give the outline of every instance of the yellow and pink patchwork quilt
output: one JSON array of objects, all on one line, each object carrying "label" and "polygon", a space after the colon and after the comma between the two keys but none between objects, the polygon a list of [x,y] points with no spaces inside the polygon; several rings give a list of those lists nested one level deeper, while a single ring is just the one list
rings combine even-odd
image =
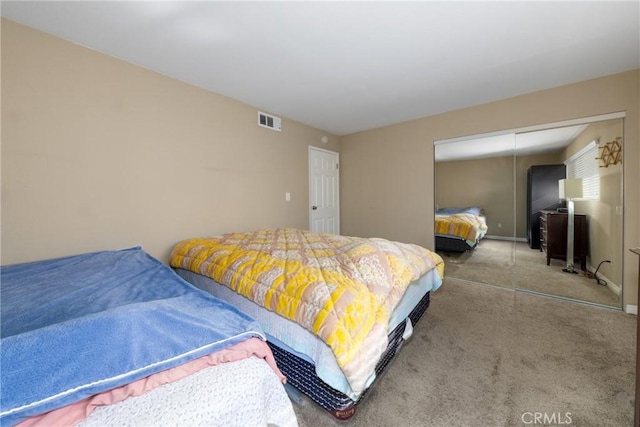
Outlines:
[{"label": "yellow and pink patchwork quilt", "polygon": [[172,267],[189,270],[209,277],[266,308],[301,325],[318,336],[332,349],[338,363],[355,392],[363,391],[373,366],[387,347],[387,327],[391,313],[403,295],[409,283],[434,268],[443,276],[444,262],[439,255],[419,246],[376,238],[369,239],[317,233],[291,228],[279,228],[246,233],[232,233],[210,238],[196,238],[180,242],[172,251],[170,263]]},{"label": "yellow and pink patchwork quilt", "polygon": [[442,215],[436,214],[435,219],[435,234],[442,235],[457,236],[473,245],[485,235],[488,229],[485,221],[479,216],[467,213],[457,213],[449,215]]}]

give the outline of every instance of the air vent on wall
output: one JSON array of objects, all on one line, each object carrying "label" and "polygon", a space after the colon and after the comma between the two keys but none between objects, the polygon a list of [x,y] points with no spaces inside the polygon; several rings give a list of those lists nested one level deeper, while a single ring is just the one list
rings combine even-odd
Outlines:
[{"label": "air vent on wall", "polygon": [[281,118],[269,115],[265,113],[258,111],[258,122],[259,126],[265,127],[277,131],[281,131]]}]

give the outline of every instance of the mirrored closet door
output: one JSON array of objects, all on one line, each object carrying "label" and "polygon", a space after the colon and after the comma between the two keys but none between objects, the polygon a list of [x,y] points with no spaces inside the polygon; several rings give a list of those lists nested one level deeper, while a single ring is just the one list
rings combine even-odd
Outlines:
[{"label": "mirrored closet door", "polygon": [[444,141],[435,144],[435,163],[436,249],[445,259],[447,276],[469,281],[513,288],[512,274],[515,261],[515,237],[517,223],[515,215],[516,191],[515,168],[515,133],[476,138]]},{"label": "mirrored closet door", "polygon": [[[519,196],[516,213],[518,224],[526,224],[528,214],[531,218],[532,238],[526,243],[516,243],[516,261],[513,273],[513,285],[516,289],[618,308],[622,308],[623,184],[622,146],[623,136],[623,118],[611,120],[599,121],[539,131],[516,134],[516,185]],[[575,198],[561,197],[559,179],[575,180],[581,189]],[[527,154],[528,148],[543,145],[550,145],[545,153]],[[526,197],[533,200],[533,211],[527,212]],[[519,228],[517,236],[524,236],[523,230]],[[572,263],[568,250],[571,245]],[[540,189],[535,191],[539,181]],[[568,206],[572,201],[573,209]]]},{"label": "mirrored closet door", "polygon": [[[436,249],[445,259],[447,276],[459,279],[591,303],[620,309],[622,289],[623,207],[623,119],[616,115],[565,124],[507,133],[435,142]],[[474,244],[455,234],[468,226],[443,223],[450,214],[473,219],[471,215],[479,213],[487,227]],[[560,179],[580,179],[581,184],[589,186],[584,197],[573,199],[573,239],[569,238],[569,213],[566,199],[559,197]],[[567,247],[573,240],[574,263],[567,263]],[[568,265],[573,265],[573,272],[566,272]],[[465,208],[479,208],[471,211]]]}]

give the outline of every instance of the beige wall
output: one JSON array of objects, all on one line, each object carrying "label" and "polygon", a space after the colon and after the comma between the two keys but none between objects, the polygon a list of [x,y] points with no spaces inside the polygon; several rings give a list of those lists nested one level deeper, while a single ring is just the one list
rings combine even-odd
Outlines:
[{"label": "beige wall", "polygon": [[433,249],[434,181],[433,141],[519,128],[622,111],[626,112],[625,129],[625,159],[624,178],[626,183],[624,195],[624,279],[623,304],[636,304],[638,275],[636,258],[627,248],[640,246],[640,186],[634,183],[640,182],[639,103],[639,70],[623,73],[533,93],[495,102],[341,137],[341,161],[343,166],[341,180],[342,233],[365,236],[378,236],[413,242]]},{"label": "beige wall", "polygon": [[[308,227],[308,145],[314,145],[339,152],[339,139],[329,134],[329,144],[319,142],[325,132],[283,118],[282,133],[258,127],[256,108],[181,82],[11,22],[2,20],[2,265],[90,251],[141,245],[152,254],[165,261],[173,244],[184,238],[230,231],[280,226]],[[292,200],[285,202],[285,192],[291,192]]]},{"label": "beige wall", "polygon": [[482,207],[485,213],[488,227],[488,236],[513,237],[515,229],[514,206],[514,160],[512,156],[499,157],[467,160],[439,162],[435,164],[435,191],[437,208],[477,206]]}]

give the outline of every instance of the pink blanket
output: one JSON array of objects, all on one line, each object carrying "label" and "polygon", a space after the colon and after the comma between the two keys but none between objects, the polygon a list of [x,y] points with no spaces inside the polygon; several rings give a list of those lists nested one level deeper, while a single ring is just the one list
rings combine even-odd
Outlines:
[{"label": "pink blanket", "polygon": [[270,349],[266,343],[257,338],[251,338],[245,341],[208,355],[194,360],[180,366],[157,373],[129,384],[91,397],[67,406],[30,418],[16,425],[16,427],[55,426],[72,426],[87,418],[96,407],[116,403],[124,400],[129,397],[138,396],[161,385],[176,381],[207,367],[223,363],[236,361],[253,356],[256,356],[265,360],[283,383],[287,380],[277,367],[275,360]]}]

